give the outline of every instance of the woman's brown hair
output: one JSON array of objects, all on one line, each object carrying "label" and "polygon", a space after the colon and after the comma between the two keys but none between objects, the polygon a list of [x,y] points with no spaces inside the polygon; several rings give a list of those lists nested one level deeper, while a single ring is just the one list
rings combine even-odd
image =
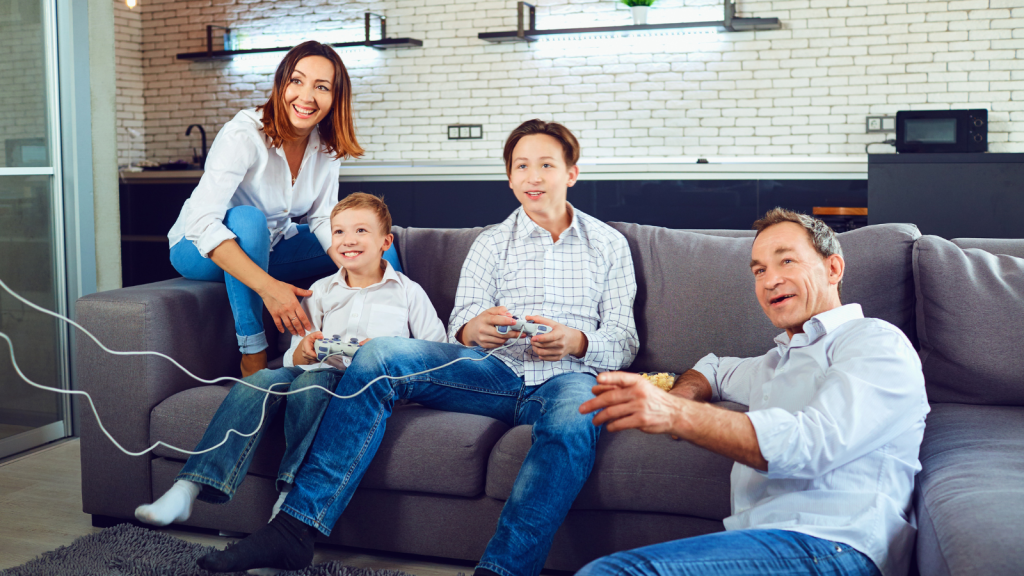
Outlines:
[{"label": "woman's brown hair", "polygon": [[351,99],[351,83],[342,60],[331,46],[314,41],[307,41],[293,48],[287,53],[275,72],[273,89],[267,103],[256,108],[263,111],[262,120],[264,133],[270,138],[274,147],[279,147],[286,141],[292,141],[298,138],[288,118],[284,95],[297,63],[304,58],[311,56],[320,56],[329,60],[333,65],[335,73],[332,83],[333,96],[330,111],[317,125],[322,145],[328,153],[337,158],[358,157],[363,155],[364,151],[357,142],[353,126]]}]

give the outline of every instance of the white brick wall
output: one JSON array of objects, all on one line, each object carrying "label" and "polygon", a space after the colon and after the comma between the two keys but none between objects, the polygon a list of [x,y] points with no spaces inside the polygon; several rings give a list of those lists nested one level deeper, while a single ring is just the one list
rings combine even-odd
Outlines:
[{"label": "white brick wall", "polygon": [[[264,103],[280,55],[197,63],[175,60],[176,53],[204,50],[206,23],[225,25],[247,35],[246,46],[292,44],[305,37],[337,41],[361,36],[364,9],[388,15],[388,35],[421,38],[423,48],[380,51],[361,49],[341,52],[353,81],[357,134],[369,160],[440,160],[497,158],[506,134],[522,120],[536,117],[563,122],[579,136],[585,157],[770,156],[856,156],[883,136],[863,134],[867,114],[893,114],[900,109],[989,108],[991,152],[1024,152],[1024,0],[738,0],[740,15],[781,18],[783,29],[775,31],[542,41],[531,44],[491,44],[477,39],[478,32],[514,29],[516,21],[514,0],[447,1],[435,0],[383,0],[364,2],[333,0],[140,0],[146,156],[158,162],[190,157],[199,139],[183,137],[187,124],[203,123],[211,137],[238,109]],[[538,0],[539,29],[630,23],[629,10],[616,0]],[[721,19],[719,0],[660,0],[649,14],[649,23]],[[446,124],[483,123],[485,138],[480,141],[447,141]]]},{"label": "white brick wall", "polygon": [[[142,22],[140,9],[129,10],[123,0],[113,0],[114,6],[115,34],[116,103],[117,121],[118,164],[123,165],[143,159],[145,152],[145,114],[143,93],[144,89],[142,39]],[[134,129],[139,135],[134,137],[127,129]]]},{"label": "white brick wall", "polygon": [[0,167],[6,167],[6,141],[11,140],[47,137],[47,103],[45,97],[45,80],[42,72],[45,68],[43,44],[44,40],[39,7],[30,3],[0,4],[0,80]]}]

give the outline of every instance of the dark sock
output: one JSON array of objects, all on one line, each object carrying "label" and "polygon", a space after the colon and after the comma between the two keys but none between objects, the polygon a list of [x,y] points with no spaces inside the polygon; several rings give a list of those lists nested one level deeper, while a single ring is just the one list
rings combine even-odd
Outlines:
[{"label": "dark sock", "polygon": [[499,576],[497,573],[492,571],[485,568],[476,568],[473,576]]},{"label": "dark sock", "polygon": [[272,568],[288,570],[296,570],[310,566],[314,553],[314,541],[318,531],[282,511],[270,523],[251,535],[221,551],[214,551],[200,558],[196,563],[202,568],[211,572],[238,572],[256,568]]}]

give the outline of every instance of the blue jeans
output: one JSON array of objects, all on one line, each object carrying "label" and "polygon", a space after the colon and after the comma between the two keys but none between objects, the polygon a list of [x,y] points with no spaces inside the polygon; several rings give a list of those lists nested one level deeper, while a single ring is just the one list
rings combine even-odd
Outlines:
[{"label": "blue jeans", "polygon": [[880,572],[869,558],[848,545],[834,542],[791,531],[757,529],[722,532],[678,540],[617,553],[591,562],[578,572],[576,576],[738,576],[787,575],[880,576]]},{"label": "blue jeans", "polygon": [[[307,225],[298,225],[298,234],[289,239],[282,239],[270,252],[270,236],[266,217],[261,210],[251,206],[237,206],[227,210],[223,223],[237,236],[235,240],[250,259],[277,280],[289,282],[313,276],[320,278],[335,273],[338,269]],[[234,319],[239,348],[243,354],[257,353],[268,347],[262,319],[263,300],[255,291],[225,272],[210,259],[202,257],[193,243],[184,239],[170,248],[170,261],[179,274],[189,279],[225,283]]]},{"label": "blue jeans", "polygon": [[[199,499],[213,503],[224,503],[230,500],[245,477],[255,450],[270,423],[284,405],[284,430],[286,446],[277,477],[277,489],[281,490],[283,483],[292,483],[312,443],[331,396],[319,389],[288,396],[270,395],[266,400],[266,416],[259,432],[248,438],[232,433],[224,445],[208,453],[191,456],[177,477],[202,485]],[[247,434],[258,426],[267,393],[236,383],[216,412],[196,450],[202,450],[220,443],[231,428]],[[301,368],[287,367],[276,370],[264,369],[244,379],[265,391],[275,384],[274,391],[296,390],[317,384],[333,392],[344,373],[332,368],[305,372]]]},{"label": "blue jeans", "polygon": [[[578,406],[593,397],[594,375],[564,372],[540,386],[526,387],[523,379],[495,357],[479,361],[463,361],[432,373],[396,381],[381,379],[360,395],[348,400],[331,399],[306,462],[300,470],[281,510],[328,535],[350,500],[380,443],[396,399],[407,399],[435,409],[488,416],[510,425],[532,424],[533,444],[520,470],[479,566],[505,576],[535,576],[542,568],[555,533],[592,469],[601,428],[594,426],[589,415],[580,415]],[[338,394],[352,394],[381,374],[397,376],[434,368],[459,357],[481,360],[486,352],[457,345],[400,338],[375,338],[359,350],[338,386]]]}]

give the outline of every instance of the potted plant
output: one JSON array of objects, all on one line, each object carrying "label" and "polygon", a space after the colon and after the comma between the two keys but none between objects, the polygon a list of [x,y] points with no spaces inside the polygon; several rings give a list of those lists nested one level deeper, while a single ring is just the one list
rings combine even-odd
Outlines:
[{"label": "potted plant", "polygon": [[647,13],[649,8],[656,0],[621,0],[623,4],[631,8],[634,24],[635,25],[642,25],[646,24],[647,18]]}]

